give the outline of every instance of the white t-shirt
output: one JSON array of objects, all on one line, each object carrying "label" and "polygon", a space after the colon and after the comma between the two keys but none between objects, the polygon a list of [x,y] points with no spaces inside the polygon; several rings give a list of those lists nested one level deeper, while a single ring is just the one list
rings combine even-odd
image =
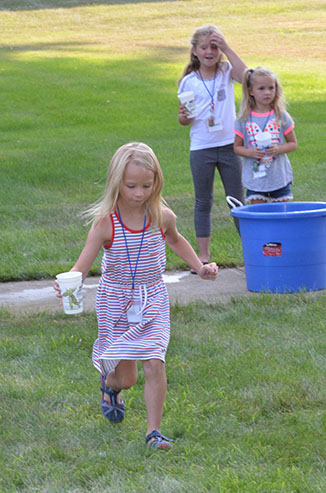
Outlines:
[{"label": "white t-shirt", "polygon": [[[193,91],[198,114],[191,125],[190,134],[190,150],[196,150],[222,146],[234,143],[234,123],[236,115],[235,110],[235,101],[233,87],[234,81],[231,77],[232,65],[226,61],[218,71],[214,85],[214,79],[203,79],[208,89],[207,90],[201,78],[194,72],[187,75],[181,80],[178,91],[179,94],[185,91]],[[209,92],[212,93],[214,87],[214,100],[215,105],[214,112],[214,118],[215,122],[222,122],[223,128],[212,132],[208,132],[208,121],[211,115],[210,108],[211,98]]]}]

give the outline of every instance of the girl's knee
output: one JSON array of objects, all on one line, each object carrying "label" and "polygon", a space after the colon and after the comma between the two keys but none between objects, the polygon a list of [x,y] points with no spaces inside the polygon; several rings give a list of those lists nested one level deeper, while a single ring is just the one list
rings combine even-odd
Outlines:
[{"label": "girl's knee", "polygon": [[118,379],[120,387],[123,389],[127,389],[132,387],[137,381],[138,376],[137,367],[137,362],[133,361],[124,361],[119,363],[115,370],[116,374],[116,378]]},{"label": "girl's knee", "polygon": [[147,360],[143,361],[143,369],[145,378],[148,378],[152,376],[158,375],[165,374],[165,365],[163,361],[159,359],[149,359],[151,360]]},{"label": "girl's knee", "polygon": [[127,374],[129,375],[124,375],[119,379],[121,384],[121,388],[124,389],[128,389],[135,385],[135,384],[137,381],[137,374],[135,375],[131,375]]}]

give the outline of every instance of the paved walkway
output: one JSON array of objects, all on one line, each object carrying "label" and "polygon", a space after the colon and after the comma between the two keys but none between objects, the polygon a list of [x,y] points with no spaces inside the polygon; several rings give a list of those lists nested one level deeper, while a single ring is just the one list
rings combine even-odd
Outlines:
[{"label": "paved walkway", "polygon": [[[193,301],[203,301],[207,303],[223,302],[228,302],[232,297],[245,296],[249,296],[252,294],[247,289],[244,268],[236,268],[226,269],[220,268],[216,281],[207,281],[203,280],[196,275],[193,275],[188,271],[165,272],[164,277],[169,294],[171,304],[178,304],[183,305]],[[0,306],[7,307],[10,311],[19,313],[30,312],[49,311],[54,312],[62,309],[56,296],[53,287],[53,280],[48,280],[0,283]],[[83,302],[85,311],[95,310],[95,300],[98,277],[88,277],[84,283]]]}]

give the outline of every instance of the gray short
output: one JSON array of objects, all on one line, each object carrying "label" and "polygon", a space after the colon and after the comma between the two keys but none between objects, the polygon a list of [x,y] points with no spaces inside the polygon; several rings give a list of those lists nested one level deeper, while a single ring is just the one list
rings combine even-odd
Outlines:
[{"label": "gray short", "polygon": [[[211,211],[213,203],[213,190],[215,171],[216,167],[219,172],[225,192],[225,195],[234,197],[243,203],[245,200],[241,177],[242,171],[242,167],[241,158],[233,152],[233,144],[200,150],[190,151],[190,162],[194,186],[195,195],[194,218],[196,237],[209,237],[211,233]],[[239,232],[238,219],[234,218],[236,226]]]}]

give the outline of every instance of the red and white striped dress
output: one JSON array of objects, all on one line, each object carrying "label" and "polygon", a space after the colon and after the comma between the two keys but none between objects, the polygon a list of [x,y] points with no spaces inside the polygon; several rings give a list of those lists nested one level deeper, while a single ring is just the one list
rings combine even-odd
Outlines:
[{"label": "red and white striped dress", "polygon": [[[120,360],[144,360],[156,358],[165,361],[165,356],[170,336],[170,324],[169,301],[167,290],[162,277],[166,265],[165,240],[162,230],[152,230],[147,223],[135,277],[135,285],[134,292],[137,296],[140,285],[145,285],[147,292],[147,302],[144,309],[142,322],[138,324],[129,324],[124,309],[131,298],[132,286],[132,280],[122,227],[117,212],[110,215],[112,226],[112,239],[109,247],[105,248],[101,264],[102,275],[98,285],[96,305],[98,324],[98,337],[94,343],[92,359],[95,367],[103,373],[107,373],[117,366]],[[134,272],[143,230],[133,231],[124,226],[131,265]],[[115,325],[122,314],[120,321]]]}]

